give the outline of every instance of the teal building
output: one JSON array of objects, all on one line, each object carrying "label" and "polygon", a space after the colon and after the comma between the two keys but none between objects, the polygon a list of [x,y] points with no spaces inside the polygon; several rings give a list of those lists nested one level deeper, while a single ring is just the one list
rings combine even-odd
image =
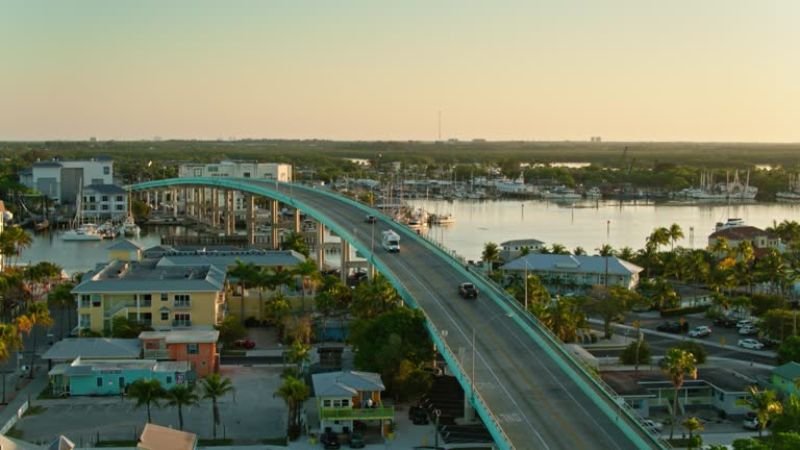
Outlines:
[{"label": "teal building", "polygon": [[54,367],[49,373],[51,391],[53,395],[62,396],[70,395],[75,396],[106,396],[119,395],[124,392],[131,383],[141,379],[155,379],[159,381],[164,389],[169,389],[177,385],[195,382],[195,376],[188,361],[122,360],[88,360],[77,358],[70,364],[60,364]]}]

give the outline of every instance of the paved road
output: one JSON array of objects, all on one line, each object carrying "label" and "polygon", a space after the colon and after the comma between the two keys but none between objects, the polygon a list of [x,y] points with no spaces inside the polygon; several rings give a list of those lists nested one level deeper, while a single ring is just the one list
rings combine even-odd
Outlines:
[{"label": "paved road", "polygon": [[[564,367],[529,335],[531,324],[528,318],[507,315],[501,304],[487,297],[488,286],[458,266],[453,266],[438,252],[425,245],[423,238],[412,234],[395,223],[382,218],[374,225],[364,222],[365,212],[341,198],[330,197],[315,189],[248,180],[202,179],[181,179],[172,181],[164,180],[137,185],[134,189],[164,186],[168,183],[183,184],[195,183],[211,186],[246,182],[262,189],[277,189],[296,200],[299,207],[314,217],[320,213],[326,216],[323,221],[339,227],[338,232],[351,234],[362,249],[369,250],[374,243],[376,262],[397,279],[425,312],[431,323],[458,357],[469,377],[474,362],[474,384],[515,449],[622,449],[658,447],[658,443],[622,415],[608,416],[581,387],[596,389],[583,378],[580,385]],[[400,254],[389,254],[380,250],[380,232],[394,228],[402,237]],[[465,301],[457,295],[457,284],[470,276],[484,291],[476,301]],[[616,405],[610,401],[601,405],[616,411]],[[475,359],[472,358],[473,328],[475,332]],[[628,436],[623,430],[627,430],[636,440]]]},{"label": "paved road", "polygon": [[318,210],[353,234],[367,248],[371,247],[373,234],[377,241],[382,231],[391,228],[401,234],[401,253],[389,254],[380,250],[380,243],[375,241],[376,256],[404,285],[439,331],[445,331],[447,345],[462,358],[462,365],[471,373],[473,326],[475,330],[476,355],[474,383],[516,448],[573,449],[628,449],[635,446],[613,421],[596,406],[544,350],[537,345],[504,309],[483,295],[476,301],[466,301],[457,295],[457,284],[465,278],[463,273],[422,244],[420,240],[403,234],[397,224],[381,220],[373,225],[365,223],[363,213],[354,206],[317,194],[294,188],[293,197]]}]

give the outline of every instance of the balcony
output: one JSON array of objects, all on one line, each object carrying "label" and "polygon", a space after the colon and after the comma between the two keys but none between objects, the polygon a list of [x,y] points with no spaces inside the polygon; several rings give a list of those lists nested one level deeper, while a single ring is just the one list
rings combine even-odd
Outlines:
[{"label": "balcony", "polygon": [[191,301],[175,301],[173,305],[174,308],[179,309],[190,309],[192,305],[191,306]]},{"label": "balcony", "polygon": [[320,418],[326,420],[369,420],[394,419],[394,407],[379,407],[375,408],[321,408],[320,413]]},{"label": "balcony", "polygon": [[191,320],[173,320],[172,322],[172,326],[175,327],[190,327],[193,325],[192,324]]},{"label": "balcony", "polygon": [[143,357],[146,359],[170,359],[169,351],[165,349],[143,349]]}]

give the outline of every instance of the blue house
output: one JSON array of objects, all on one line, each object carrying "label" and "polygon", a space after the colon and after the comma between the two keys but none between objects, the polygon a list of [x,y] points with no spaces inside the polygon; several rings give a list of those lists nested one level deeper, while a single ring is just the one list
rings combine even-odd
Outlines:
[{"label": "blue house", "polygon": [[119,395],[126,390],[128,385],[140,379],[157,379],[166,390],[178,385],[193,382],[195,378],[188,361],[123,360],[85,360],[77,357],[71,364],[59,364],[49,372],[52,395],[98,396]]}]

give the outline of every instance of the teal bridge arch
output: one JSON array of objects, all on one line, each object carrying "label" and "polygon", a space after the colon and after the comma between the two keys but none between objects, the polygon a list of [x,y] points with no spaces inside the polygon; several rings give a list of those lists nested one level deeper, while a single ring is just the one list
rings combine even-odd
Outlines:
[{"label": "teal bridge arch", "polygon": [[[322,187],[250,179],[189,177],[149,181],[130,185],[130,191],[166,190],[174,188],[211,188],[236,191],[274,200],[304,212],[350,244],[389,280],[409,307],[418,308],[426,315],[428,329],[433,341],[500,449],[555,448],[639,449],[668,448],[667,444],[645,427],[638,414],[587,368],[566,351],[558,339],[493,282],[474,270],[470,271],[456,254],[397,223],[379,211]],[[367,213],[376,216],[380,227],[394,230],[401,235],[403,250],[398,254],[388,254],[367,237],[370,233],[363,219]],[[459,300],[454,287],[461,281],[472,281],[481,292],[480,302],[468,303]]]}]

